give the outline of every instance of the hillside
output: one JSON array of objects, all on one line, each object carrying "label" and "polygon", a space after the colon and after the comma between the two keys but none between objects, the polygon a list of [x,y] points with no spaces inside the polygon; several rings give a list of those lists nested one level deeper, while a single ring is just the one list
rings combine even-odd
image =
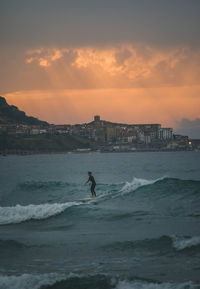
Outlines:
[{"label": "hillside", "polygon": [[0,134],[0,153],[20,153],[25,152],[29,153],[58,152],[62,152],[73,151],[77,149],[84,148],[89,148],[90,146],[89,140],[81,137],[65,135],[16,135]]},{"label": "hillside", "polygon": [[27,116],[24,111],[19,110],[16,106],[8,104],[5,98],[0,96],[0,124],[11,124],[13,123],[31,125],[43,125],[47,126],[48,124],[48,123],[44,121],[40,121],[40,120],[34,117]]},{"label": "hillside", "polygon": [[[8,131],[0,131],[0,154],[19,153],[33,153],[64,152],[73,151],[77,149],[82,149],[90,147],[90,143],[88,139],[83,137],[67,135],[51,134],[51,133],[35,135],[25,133],[23,134],[17,134],[15,133],[9,134]],[[0,124],[16,124],[37,125],[46,126],[50,125],[45,121],[41,121],[36,118],[28,116],[24,112],[19,110],[16,106],[10,105],[7,103],[5,98],[0,97]]]}]

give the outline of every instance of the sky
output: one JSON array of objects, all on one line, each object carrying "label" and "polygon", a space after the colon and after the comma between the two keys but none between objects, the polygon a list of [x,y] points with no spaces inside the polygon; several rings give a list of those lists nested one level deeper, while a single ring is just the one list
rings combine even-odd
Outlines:
[{"label": "sky", "polygon": [[178,132],[186,133],[195,137],[200,137],[200,0],[194,0],[83,0],[0,0],[0,95],[6,97],[8,103],[16,105],[27,113],[52,123],[84,123],[92,120],[95,114],[100,114],[102,119],[119,122],[132,123],[160,123],[166,127],[172,127]]}]

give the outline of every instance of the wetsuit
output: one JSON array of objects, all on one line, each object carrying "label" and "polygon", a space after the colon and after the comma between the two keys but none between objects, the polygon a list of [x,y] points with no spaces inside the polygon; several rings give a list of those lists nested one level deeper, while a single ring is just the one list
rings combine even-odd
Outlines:
[{"label": "wetsuit", "polygon": [[92,183],[91,188],[91,193],[94,194],[95,193],[94,189],[95,190],[96,183],[94,177],[91,175],[88,180],[89,181]]}]

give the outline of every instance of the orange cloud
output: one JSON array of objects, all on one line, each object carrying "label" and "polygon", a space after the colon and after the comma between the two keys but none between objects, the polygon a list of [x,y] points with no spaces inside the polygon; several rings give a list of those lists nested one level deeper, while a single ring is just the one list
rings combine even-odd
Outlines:
[{"label": "orange cloud", "polygon": [[51,66],[53,62],[54,62],[59,59],[63,57],[62,51],[58,49],[38,49],[34,50],[31,50],[27,52],[28,57],[26,59],[26,63],[30,64],[31,63],[35,61],[41,66],[46,67]]},{"label": "orange cloud", "polygon": [[[200,50],[187,47],[160,48],[147,45],[122,44],[117,46],[101,47],[75,47],[53,48],[41,48],[28,51],[26,55],[26,60],[22,66],[18,65],[13,69],[13,87],[11,78],[9,79],[10,87],[9,93],[4,94],[9,103],[17,105],[29,114],[52,123],[73,123],[90,121],[94,114],[99,114],[106,120],[133,123],[157,122],[167,126],[175,126],[183,118],[194,119],[199,117],[200,99],[200,85],[199,81],[200,69]],[[1,78],[4,80],[4,73]],[[2,82],[7,84],[6,80]]]},{"label": "orange cloud", "polygon": [[26,60],[27,64],[37,63],[42,67],[46,67],[46,74],[56,74],[59,79],[66,79],[60,84],[64,88],[71,88],[70,77],[74,78],[78,85],[72,81],[74,87],[78,89],[80,83],[82,88],[107,88],[148,87],[152,87],[186,85],[190,84],[193,85],[199,83],[199,76],[200,50],[194,51],[187,47],[179,47],[168,49],[163,49],[145,45],[137,45],[126,44],[113,47],[86,47],[54,49],[39,49],[28,52],[28,56]]}]

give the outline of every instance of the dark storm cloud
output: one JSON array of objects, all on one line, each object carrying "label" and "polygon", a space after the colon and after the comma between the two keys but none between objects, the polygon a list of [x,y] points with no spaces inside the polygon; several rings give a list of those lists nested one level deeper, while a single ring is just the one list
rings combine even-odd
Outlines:
[{"label": "dark storm cloud", "polygon": [[190,120],[186,118],[184,118],[180,121],[179,125],[179,129],[176,131],[179,133],[187,135],[192,138],[200,138],[200,118],[197,118],[193,120]]},{"label": "dark storm cloud", "polygon": [[10,45],[39,46],[72,45],[97,45],[120,42],[145,42],[162,45],[166,44],[169,45],[177,43],[195,45],[200,43],[199,30],[200,19],[199,15],[200,7],[200,1],[196,0],[170,0],[166,1],[158,0],[97,0],[99,1],[91,0],[0,0],[0,21],[1,26],[0,30],[1,44]]}]

